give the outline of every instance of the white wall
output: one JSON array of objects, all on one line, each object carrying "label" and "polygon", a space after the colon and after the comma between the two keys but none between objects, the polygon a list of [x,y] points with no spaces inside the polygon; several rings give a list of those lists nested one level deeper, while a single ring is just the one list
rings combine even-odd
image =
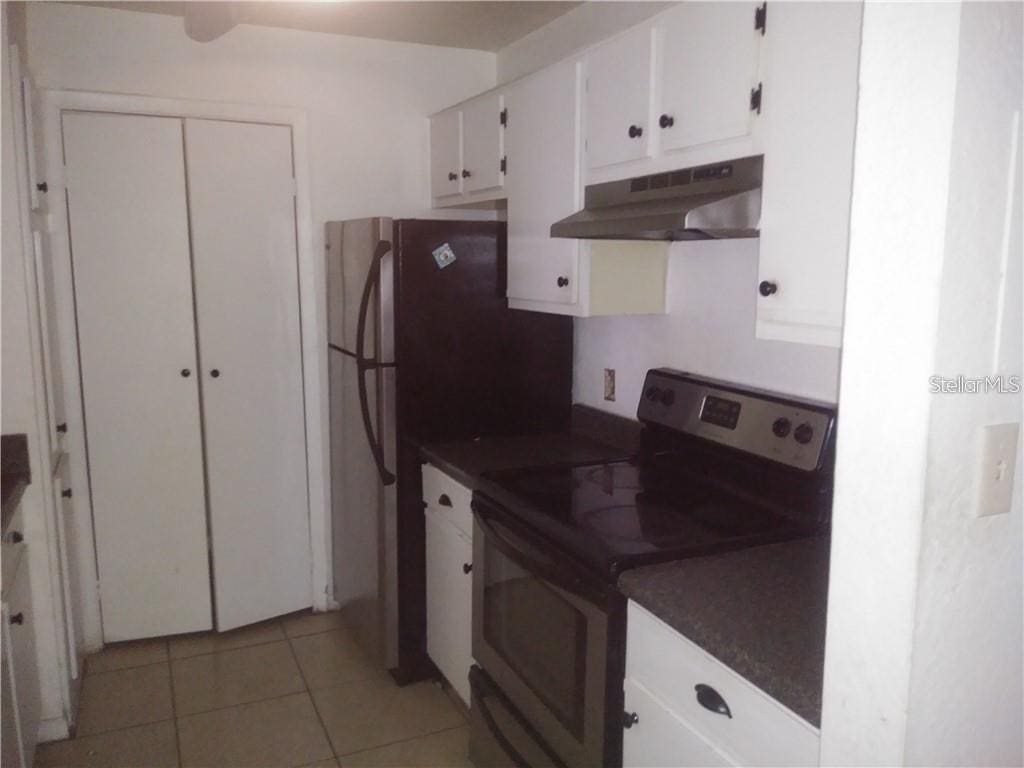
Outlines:
[{"label": "white wall", "polygon": [[74,89],[306,108],[309,113],[313,215],[318,246],[322,248],[324,221],[374,215],[421,216],[429,210],[428,114],[494,86],[497,56],[485,52],[416,45],[242,24],[212,43],[198,44],[185,36],[181,17],[52,3],[28,3],[29,67],[38,87]]},{"label": "white wall", "polygon": [[[670,248],[667,315],[577,319],[575,325],[574,401],[634,418],[645,372],[652,367],[665,366],[835,403],[839,360],[838,349],[755,339],[755,328],[758,240],[675,242]],[[616,368],[617,394],[615,403],[603,400],[603,368]]]},{"label": "white wall", "polygon": [[500,50],[497,55],[498,83],[509,82],[561,60],[571,53],[590,46],[646,19],[676,3],[670,2],[587,2]]},{"label": "white wall", "polygon": [[1010,515],[976,518],[974,496],[978,433],[981,425],[1022,420],[1020,394],[929,395],[929,376],[1021,374],[1021,5],[999,3],[867,3],[864,12],[843,363],[822,724],[822,765],[1021,765],[1022,743],[1021,449],[1018,444],[1015,494]]}]

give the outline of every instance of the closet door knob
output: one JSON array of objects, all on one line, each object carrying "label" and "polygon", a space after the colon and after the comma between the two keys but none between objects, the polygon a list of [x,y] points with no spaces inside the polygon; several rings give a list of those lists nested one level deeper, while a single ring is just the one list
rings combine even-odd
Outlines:
[{"label": "closet door knob", "polygon": [[462,568],[463,573],[465,574],[469,574],[472,570],[472,564],[468,563],[463,563]]},{"label": "closet door knob", "polygon": [[211,377],[216,378],[220,377],[220,373],[219,369],[213,368],[210,372]]},{"label": "closet door knob", "polygon": [[191,371],[187,368],[182,368],[180,374],[182,377],[187,378],[191,375]]},{"label": "closet door knob", "polygon": [[10,616],[9,620],[10,624],[14,625],[15,624],[20,625],[24,625],[24,616],[22,612],[18,612],[17,614]]},{"label": "closet door knob", "polygon": [[766,297],[770,296],[776,293],[778,289],[777,283],[765,280],[759,284],[759,292],[761,296]]},{"label": "closet door knob", "polygon": [[448,179],[451,181],[457,180],[458,177],[456,173],[452,172],[448,172]]},{"label": "closet door knob", "polygon": [[61,496],[64,498],[72,498],[73,494],[73,493],[72,489],[65,489],[61,491]]},{"label": "closet door knob", "polygon": [[21,543],[24,539],[23,535],[20,531],[14,530],[9,535],[9,541],[14,544]]},{"label": "closet door knob", "polygon": [[568,286],[569,282],[568,278],[564,276],[559,276],[556,281],[558,287],[564,287]]},{"label": "closet door knob", "polygon": [[674,118],[670,115],[666,114],[662,114],[659,119],[659,124],[662,129],[671,128],[674,124]]},{"label": "closet door knob", "polygon": [[462,177],[465,178],[469,178],[471,177],[471,173],[469,170],[463,169],[462,172]]},{"label": "closet door knob", "polygon": [[642,136],[643,132],[642,127],[635,125],[630,125],[628,132],[629,138],[638,138]]}]

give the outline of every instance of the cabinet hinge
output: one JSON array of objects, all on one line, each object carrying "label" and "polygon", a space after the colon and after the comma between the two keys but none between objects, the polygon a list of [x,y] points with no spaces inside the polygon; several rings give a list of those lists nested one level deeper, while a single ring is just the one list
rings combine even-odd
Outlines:
[{"label": "cabinet hinge", "polygon": [[750,111],[756,111],[759,115],[761,112],[763,84],[759,82],[756,88],[751,89],[750,94]]},{"label": "cabinet hinge", "polygon": [[503,174],[507,174],[507,155],[501,158],[499,166],[500,172]]},{"label": "cabinet hinge", "polygon": [[763,36],[765,35],[766,25],[767,2],[763,2],[761,6],[755,9],[754,26],[755,30],[759,30]]},{"label": "cabinet hinge", "polygon": [[507,126],[508,114],[508,108],[503,108],[499,114],[499,121],[501,126]]}]

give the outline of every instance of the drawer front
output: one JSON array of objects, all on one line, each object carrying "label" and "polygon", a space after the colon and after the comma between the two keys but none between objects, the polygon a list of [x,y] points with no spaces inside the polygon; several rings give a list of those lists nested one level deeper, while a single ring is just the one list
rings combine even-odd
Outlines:
[{"label": "drawer front", "polygon": [[641,685],[628,678],[624,682],[625,712],[635,717],[635,723],[623,733],[623,768],[652,768],[684,766],[731,766],[732,762],[701,737],[695,731]]},{"label": "drawer front", "polygon": [[422,466],[422,477],[423,497],[427,507],[448,521],[471,539],[473,530],[471,505],[472,491],[432,465],[428,464]]},{"label": "drawer front", "polygon": [[[626,675],[641,685],[709,742],[744,765],[818,766],[819,732],[808,723],[635,603],[630,601],[628,609],[627,652]],[[724,699],[731,712],[731,717],[707,709],[698,702],[695,687],[700,684],[710,686]]]}]

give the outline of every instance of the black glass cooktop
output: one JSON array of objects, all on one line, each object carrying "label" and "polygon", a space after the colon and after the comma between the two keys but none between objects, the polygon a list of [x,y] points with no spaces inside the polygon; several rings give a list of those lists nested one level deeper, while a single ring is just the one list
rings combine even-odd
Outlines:
[{"label": "black glass cooktop", "polygon": [[548,467],[492,473],[486,477],[488,487],[483,489],[484,495],[493,497],[505,511],[519,522],[555,541],[585,563],[611,577],[626,569],[639,565],[736,549],[816,533],[818,526],[799,519],[711,478],[681,469],[674,471],[642,467],[633,460],[592,465]]}]

